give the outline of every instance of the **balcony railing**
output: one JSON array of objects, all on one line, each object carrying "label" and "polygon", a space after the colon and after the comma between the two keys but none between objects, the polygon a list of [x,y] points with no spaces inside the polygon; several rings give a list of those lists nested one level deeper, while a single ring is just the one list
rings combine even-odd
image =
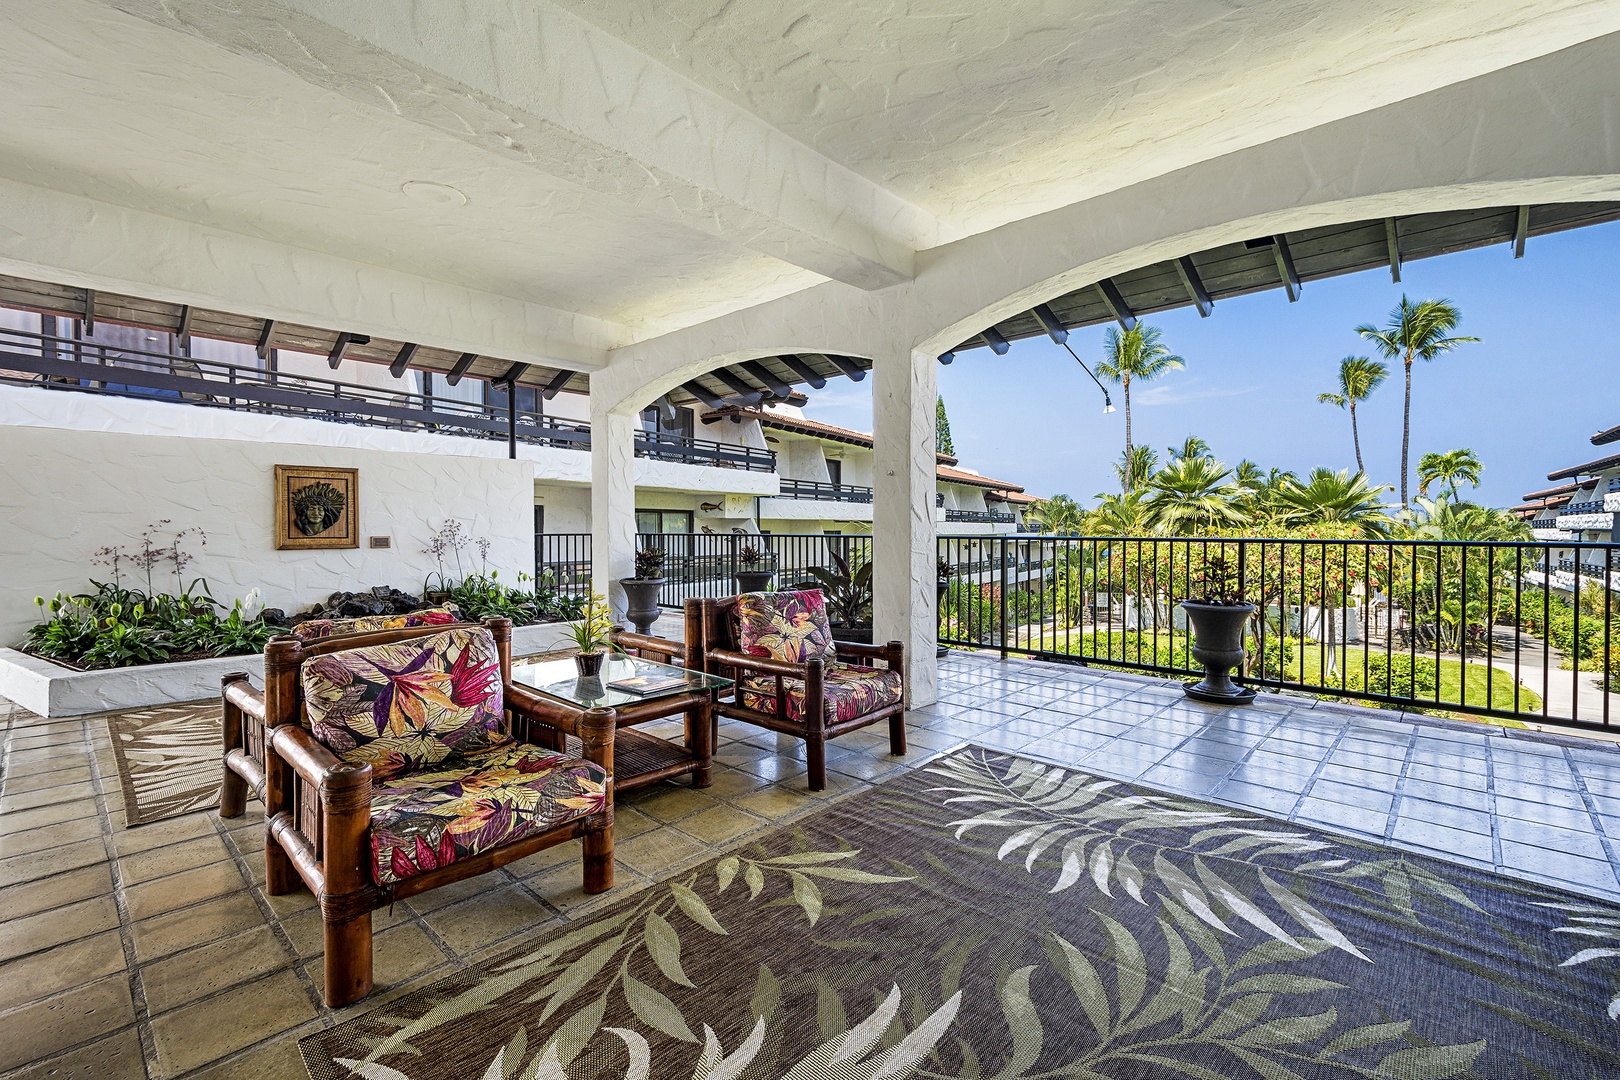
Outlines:
[{"label": "balcony railing", "polygon": [[[940,614],[940,640],[946,644],[1185,676],[1200,674],[1182,601],[1205,591],[1211,581],[1254,604],[1240,681],[1250,685],[1377,702],[1395,707],[1593,727],[1620,725],[1620,544],[1483,542],[1045,537],[1035,541],[1015,537],[940,537],[938,556],[953,571]],[[1044,574],[1022,576],[1015,572],[1026,544],[1052,565]]]},{"label": "balcony railing", "polygon": [[873,489],[869,487],[835,484],[823,482],[792,479],[783,479],[780,483],[780,493],[778,497],[792,499],[829,501],[868,504],[873,502]]},{"label": "balcony railing", "polygon": [[1011,523],[1017,520],[1015,515],[1002,512],[947,509],[945,513],[945,521],[950,522],[981,523]]},{"label": "balcony railing", "polygon": [[[219,361],[0,328],[0,382],[65,391],[185,403],[190,405],[376,427],[488,439],[509,439],[526,444],[589,451],[591,443],[590,425],[519,408],[512,419],[505,408],[427,395],[409,390],[378,387]],[[644,431],[635,435],[635,453],[642,457],[764,472],[775,471],[775,453],[769,450]]]},{"label": "balcony railing", "polygon": [[1600,513],[1604,511],[1604,500],[1596,500],[1567,504],[1561,512],[1565,514]]}]

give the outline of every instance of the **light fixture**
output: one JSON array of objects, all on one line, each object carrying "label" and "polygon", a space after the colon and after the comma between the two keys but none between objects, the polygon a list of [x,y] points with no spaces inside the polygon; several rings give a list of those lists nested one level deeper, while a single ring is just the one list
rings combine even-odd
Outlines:
[{"label": "light fixture", "polygon": [[1105,404],[1103,411],[1104,414],[1114,413],[1115,409],[1108,391],[1095,374],[1078,356],[1065,339],[1061,344],[1071,355],[1082,368],[1089,375],[1104,394]]},{"label": "light fixture", "polygon": [[424,204],[443,207],[456,207],[465,206],[468,201],[467,196],[459,190],[449,185],[431,181],[408,181],[401,185],[401,190],[407,197]]},{"label": "light fixture", "polygon": [[1104,415],[1116,412],[1115,407],[1105,393],[1105,406],[1103,410]]}]

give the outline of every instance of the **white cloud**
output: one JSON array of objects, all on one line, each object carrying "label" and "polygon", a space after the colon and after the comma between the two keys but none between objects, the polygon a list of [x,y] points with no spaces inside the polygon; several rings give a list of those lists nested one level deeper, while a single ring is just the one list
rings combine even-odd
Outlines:
[{"label": "white cloud", "polygon": [[1133,405],[1149,406],[1172,405],[1207,399],[1241,396],[1260,390],[1259,386],[1234,387],[1210,387],[1158,385],[1139,391],[1133,395]]}]

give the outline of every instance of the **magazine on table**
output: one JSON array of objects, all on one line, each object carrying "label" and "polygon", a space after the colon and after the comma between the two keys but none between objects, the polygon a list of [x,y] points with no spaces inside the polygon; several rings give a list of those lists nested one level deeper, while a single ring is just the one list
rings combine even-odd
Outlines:
[{"label": "magazine on table", "polygon": [[674,674],[652,673],[632,676],[611,682],[607,685],[612,689],[643,696],[688,686],[688,680],[684,675]]}]

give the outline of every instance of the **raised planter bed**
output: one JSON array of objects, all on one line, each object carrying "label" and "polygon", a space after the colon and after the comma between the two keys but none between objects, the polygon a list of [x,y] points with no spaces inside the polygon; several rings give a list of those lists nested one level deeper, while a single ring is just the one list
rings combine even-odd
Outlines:
[{"label": "raised planter bed", "polygon": [[[92,671],[78,671],[8,648],[0,648],[0,694],[23,708],[46,717],[65,717],[114,710],[194,701],[218,696],[223,675],[246,670],[257,685],[262,685],[262,656],[254,654]],[[555,622],[513,628],[512,649],[514,657],[560,649],[571,645],[566,635],[571,623]]]}]

